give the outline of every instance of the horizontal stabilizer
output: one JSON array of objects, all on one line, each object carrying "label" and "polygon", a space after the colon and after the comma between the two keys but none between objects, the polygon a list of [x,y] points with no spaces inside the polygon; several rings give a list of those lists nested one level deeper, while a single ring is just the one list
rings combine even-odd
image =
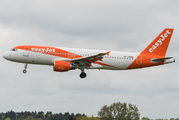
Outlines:
[{"label": "horizontal stabilizer", "polygon": [[175,59],[172,57],[166,57],[164,58],[160,58],[156,59],[156,58],[151,59],[151,62],[156,63],[163,61],[164,61],[164,64],[175,62]]}]

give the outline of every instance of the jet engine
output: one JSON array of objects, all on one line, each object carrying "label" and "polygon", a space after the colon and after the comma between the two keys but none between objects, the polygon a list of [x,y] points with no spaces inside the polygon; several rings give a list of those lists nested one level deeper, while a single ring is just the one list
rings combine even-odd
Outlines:
[{"label": "jet engine", "polygon": [[55,71],[60,72],[64,72],[78,68],[76,67],[78,66],[72,63],[73,62],[63,61],[55,61],[54,64],[54,68],[53,66],[54,70]]}]

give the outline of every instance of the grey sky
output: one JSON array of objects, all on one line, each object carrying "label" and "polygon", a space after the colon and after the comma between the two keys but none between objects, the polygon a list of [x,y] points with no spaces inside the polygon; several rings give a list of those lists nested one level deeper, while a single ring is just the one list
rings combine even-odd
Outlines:
[{"label": "grey sky", "polygon": [[1,57],[0,62],[1,66],[0,71],[1,81],[0,94],[0,104],[1,112],[7,112],[8,110],[21,111],[51,111],[56,113],[69,111],[71,113],[84,113],[88,115],[96,115],[102,106],[111,104],[115,102],[125,102],[137,105],[141,113],[141,117],[158,118],[165,118],[178,117],[179,97],[178,62],[178,47],[179,17],[178,10],[179,1],[175,0],[116,0],[64,0],[53,0],[49,1],[45,0],[33,0],[29,1],[19,0],[5,0],[7,1],[0,0],[0,49],[1,55],[6,51],[15,46],[27,44],[53,46],[72,47],[121,51],[137,52],[142,51],[165,27],[174,28],[174,32],[172,38],[167,54],[169,56],[175,56],[176,62],[168,65],[136,70],[125,71],[85,70],[88,76],[83,80],[79,78],[80,71],[79,70],[62,73],[53,72],[53,68],[48,66],[28,65],[28,73],[24,75],[22,72],[24,65],[7,61]]}]

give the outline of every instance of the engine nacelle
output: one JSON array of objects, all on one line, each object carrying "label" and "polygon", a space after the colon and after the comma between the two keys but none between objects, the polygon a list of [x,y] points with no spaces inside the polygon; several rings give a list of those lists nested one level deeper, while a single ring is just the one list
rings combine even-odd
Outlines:
[{"label": "engine nacelle", "polygon": [[77,65],[73,65],[71,62],[65,61],[55,61],[54,64],[54,68],[53,66],[54,70],[54,71],[63,72],[69,71],[70,70],[78,68],[77,67]]}]

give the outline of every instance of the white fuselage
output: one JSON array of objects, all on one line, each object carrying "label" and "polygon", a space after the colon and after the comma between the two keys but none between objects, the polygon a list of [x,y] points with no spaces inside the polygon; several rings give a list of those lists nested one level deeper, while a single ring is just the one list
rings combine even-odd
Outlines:
[{"label": "white fuselage", "polygon": [[[53,53],[47,52],[45,55],[44,52],[38,51],[37,52],[24,50],[19,49],[15,51],[6,51],[8,52],[4,53],[4,57],[9,60],[16,62],[32,64],[49,65],[54,65],[54,61],[57,60],[59,60],[68,61],[72,59],[69,59],[67,54],[60,52],[62,53],[56,52]],[[108,66],[92,63],[92,67],[91,65],[88,69],[104,69],[123,70],[127,68],[137,57],[140,54],[138,53],[120,52],[115,51],[111,51],[108,57],[108,55],[103,56],[103,60],[99,63],[110,65],[110,66]],[[108,51],[106,50],[96,50],[84,49],[74,48],[56,47],[54,48],[61,49],[75,54],[70,56],[72,58],[74,57],[72,56],[78,55],[84,57],[86,57],[94,55],[97,53],[104,53]],[[56,55],[64,54],[65,57],[56,56]],[[111,66],[115,66],[113,67],[109,67]]]}]

